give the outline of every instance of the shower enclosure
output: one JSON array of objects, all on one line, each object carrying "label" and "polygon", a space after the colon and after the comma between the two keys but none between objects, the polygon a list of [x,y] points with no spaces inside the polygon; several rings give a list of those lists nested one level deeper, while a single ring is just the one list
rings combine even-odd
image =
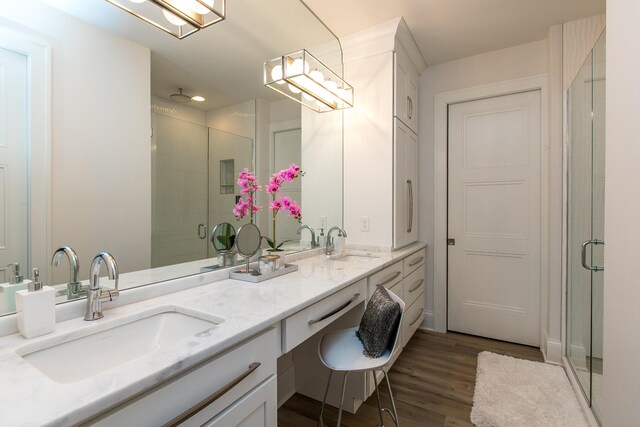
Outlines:
[{"label": "shower enclosure", "polygon": [[566,333],[565,340],[566,359],[597,420],[601,417],[602,394],[603,336],[603,283],[605,238],[604,233],[605,127],[605,33],[603,33],[595,45],[569,89],[568,96],[567,195]]},{"label": "shower enclosure", "polygon": [[245,167],[254,170],[254,143],[253,139],[156,113],[151,113],[153,133],[151,149],[152,175],[152,221],[151,264],[152,268],[211,258],[217,255],[209,240],[213,227],[222,222],[228,222],[237,228],[248,222],[249,217],[237,221],[232,212],[238,198],[242,196],[235,181],[238,174]]}]

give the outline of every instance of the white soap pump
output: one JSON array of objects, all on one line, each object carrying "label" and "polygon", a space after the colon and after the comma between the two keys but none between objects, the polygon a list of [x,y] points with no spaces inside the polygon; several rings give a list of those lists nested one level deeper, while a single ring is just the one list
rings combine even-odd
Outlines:
[{"label": "white soap pump", "polygon": [[28,284],[28,289],[16,292],[16,302],[18,329],[25,338],[30,338],[46,334],[52,332],[55,327],[55,289],[48,286],[43,286],[39,279],[39,272],[38,268],[33,268],[32,282]]},{"label": "white soap pump", "polygon": [[23,280],[23,276],[21,273],[20,265],[17,261],[8,265],[10,268],[11,274],[10,272],[9,282],[0,284],[0,313],[10,313],[16,311],[15,298],[16,292],[27,289],[28,284],[31,280]]}]

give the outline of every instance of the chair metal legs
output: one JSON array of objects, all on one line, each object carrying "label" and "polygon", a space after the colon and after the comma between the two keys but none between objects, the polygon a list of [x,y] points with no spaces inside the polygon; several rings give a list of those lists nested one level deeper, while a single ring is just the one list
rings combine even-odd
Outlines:
[{"label": "chair metal legs", "polygon": [[320,427],[324,427],[323,418],[323,413],[330,385],[331,379],[333,372],[333,370],[329,370],[329,374],[322,404],[319,419],[318,426]]},{"label": "chair metal legs", "polygon": [[[380,427],[384,427],[383,414],[384,412],[388,412],[396,426],[399,427],[399,420],[395,403],[392,392],[388,374],[382,368],[383,377],[386,382],[391,404],[391,410],[388,408],[382,408],[376,377],[376,372],[374,369],[371,373],[375,390],[379,413],[380,421]],[[342,385],[342,390],[340,400],[340,404],[336,427],[340,427],[343,408],[344,397],[346,390],[347,377],[350,371],[346,371],[343,378]],[[330,371],[320,412],[318,424],[319,427],[324,427],[323,418],[323,414],[330,386],[331,379],[333,374],[333,370]]]},{"label": "chair metal legs", "polygon": [[388,373],[384,371],[384,368],[382,371],[384,377],[386,381],[390,399],[392,407],[393,413],[387,409],[385,408],[386,411],[389,412],[395,425],[399,427],[399,419],[397,413],[396,407],[392,392],[391,387],[389,380]]},{"label": "chair metal legs", "polygon": [[382,407],[377,383],[376,375],[376,371],[372,370],[371,372],[376,395],[378,409],[379,413],[380,421],[380,427],[384,427],[383,412],[384,412]]},{"label": "chair metal legs", "polygon": [[340,427],[342,415],[343,408],[343,404],[346,387],[346,383],[348,375],[351,371],[346,371],[344,375],[343,380],[341,396],[340,401],[340,405],[336,427]]},{"label": "chair metal legs", "polygon": [[[351,371],[346,371],[343,378],[341,396],[337,422],[336,427],[340,427],[342,415],[344,397],[346,389],[346,383],[348,375]],[[334,370],[330,370],[329,378],[328,379],[323,400],[321,407],[320,415],[318,424],[320,427],[324,427],[323,418],[323,413],[330,386],[331,378]]]}]

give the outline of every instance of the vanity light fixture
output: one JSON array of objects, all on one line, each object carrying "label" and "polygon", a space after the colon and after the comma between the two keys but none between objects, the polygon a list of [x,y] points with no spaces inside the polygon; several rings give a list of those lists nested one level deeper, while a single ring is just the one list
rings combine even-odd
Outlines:
[{"label": "vanity light fixture", "polygon": [[105,0],[109,3],[174,36],[178,39],[182,39],[202,29],[225,19],[226,7],[226,0]]},{"label": "vanity light fixture", "polygon": [[332,71],[305,49],[273,59],[264,63],[264,85],[284,95],[317,112],[324,112],[353,107],[353,87]]}]

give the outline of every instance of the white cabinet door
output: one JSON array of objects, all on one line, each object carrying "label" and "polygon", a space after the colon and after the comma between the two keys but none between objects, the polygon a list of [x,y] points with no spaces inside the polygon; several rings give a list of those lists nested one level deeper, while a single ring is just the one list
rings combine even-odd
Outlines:
[{"label": "white cabinet door", "polygon": [[246,395],[213,419],[203,425],[205,427],[276,427],[277,423],[277,404],[276,400],[277,390],[277,381],[275,376],[251,392]]},{"label": "white cabinet door", "polygon": [[394,248],[399,248],[417,241],[417,208],[418,204],[417,171],[418,142],[417,137],[401,120],[395,119],[396,124],[395,131],[394,156]]},{"label": "white cabinet door", "polygon": [[413,132],[418,133],[418,75],[409,59],[408,55],[400,48],[394,53],[395,69],[395,116],[410,128]]}]

